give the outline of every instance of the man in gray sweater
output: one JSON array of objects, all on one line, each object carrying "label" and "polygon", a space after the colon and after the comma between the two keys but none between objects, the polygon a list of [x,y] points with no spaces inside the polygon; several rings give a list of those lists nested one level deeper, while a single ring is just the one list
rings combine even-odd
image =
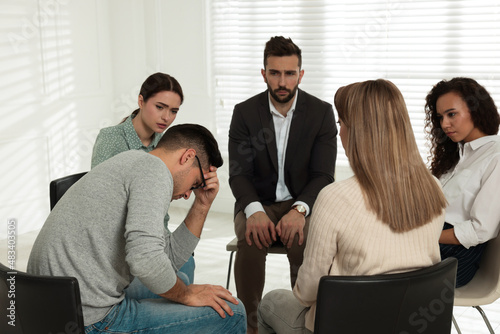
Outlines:
[{"label": "man in gray sweater", "polygon": [[[245,307],[228,291],[220,286],[194,284],[186,286],[176,275],[176,271],[189,259],[199,240],[206,216],[219,189],[217,170],[223,163],[215,137],[205,128],[199,125],[185,124],[169,128],[153,151],[146,153],[142,151],[127,151],[113,157],[93,169],[69,189],[48,217],[33,246],[28,265],[28,273],[57,276],[73,276],[79,280],[86,333],[99,333],[103,330],[112,332],[183,333],[246,333]],[[163,227],[163,220],[172,199],[189,198],[192,191],[196,195],[193,205],[183,223],[170,236]],[[129,292],[127,288],[136,276],[142,285]]]}]

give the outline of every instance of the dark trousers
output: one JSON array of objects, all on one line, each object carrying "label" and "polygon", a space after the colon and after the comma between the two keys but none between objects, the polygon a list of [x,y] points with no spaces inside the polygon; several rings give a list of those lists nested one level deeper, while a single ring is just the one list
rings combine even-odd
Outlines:
[{"label": "dark trousers", "polygon": [[[256,329],[258,325],[257,318],[257,308],[262,296],[265,280],[265,273],[266,257],[268,253],[268,249],[264,247],[260,251],[255,245],[252,239],[252,246],[248,245],[245,238],[246,226],[246,216],[241,210],[235,217],[235,231],[238,238],[236,257],[234,267],[234,274],[238,298],[243,302],[247,313],[248,326]],[[303,261],[303,253],[306,243],[307,234],[309,223],[309,217],[306,217],[306,221],[304,229],[304,242],[300,247],[298,244],[298,235],[296,235],[291,248],[285,248],[290,265],[290,270],[291,286],[293,287],[297,278],[297,272]],[[268,206],[264,206],[266,213],[275,226],[276,226],[282,216],[289,212],[294,200],[290,200],[284,202],[276,203]],[[280,243],[278,234],[276,241]]]},{"label": "dark trousers", "polygon": [[[482,254],[487,243],[483,243],[468,249],[461,245],[456,245],[440,244],[441,261],[449,257],[453,257],[457,258],[458,262],[456,283],[456,287],[458,288],[470,282],[479,268],[479,264]],[[447,223],[445,223],[443,230],[453,228],[453,226]]]}]

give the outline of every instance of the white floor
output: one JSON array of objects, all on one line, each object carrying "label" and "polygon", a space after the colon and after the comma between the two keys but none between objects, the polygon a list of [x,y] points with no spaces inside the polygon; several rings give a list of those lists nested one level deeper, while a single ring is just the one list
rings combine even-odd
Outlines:
[{"label": "white floor", "polygon": [[[200,242],[195,252],[196,267],[195,274],[195,283],[207,283],[225,286],[229,261],[229,254],[226,250],[226,244],[234,238],[232,215],[213,212],[209,214]],[[286,257],[282,255],[269,254],[267,264],[267,279],[264,293],[279,288],[290,288],[289,277],[289,271]],[[454,314],[463,334],[476,334],[489,333],[479,313],[474,308],[455,307]],[[31,247],[37,235],[37,231],[16,236],[16,269],[25,270]],[[500,333],[500,299],[497,302],[483,307],[495,331]],[[172,228],[175,222],[181,222],[186,213],[184,209],[170,208]],[[0,240],[0,261],[5,264],[7,260],[7,240]],[[235,294],[234,280],[232,275],[229,289]],[[452,333],[457,333],[453,327]]]}]

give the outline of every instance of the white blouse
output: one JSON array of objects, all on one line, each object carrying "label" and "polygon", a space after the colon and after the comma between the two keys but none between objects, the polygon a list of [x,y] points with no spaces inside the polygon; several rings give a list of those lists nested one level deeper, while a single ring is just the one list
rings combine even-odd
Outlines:
[{"label": "white blouse", "polygon": [[448,204],[446,211],[445,221],[454,226],[455,235],[462,245],[467,248],[478,245],[496,237],[500,228],[500,137],[495,135],[480,138],[460,146],[460,160],[453,170],[443,175],[440,179]]}]

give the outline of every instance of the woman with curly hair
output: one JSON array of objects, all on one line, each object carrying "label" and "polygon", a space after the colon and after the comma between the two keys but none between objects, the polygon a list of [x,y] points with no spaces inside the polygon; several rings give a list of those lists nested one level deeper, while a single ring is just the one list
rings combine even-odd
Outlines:
[{"label": "woman with curly hair", "polygon": [[455,256],[458,260],[457,287],[467,284],[473,277],[477,271],[480,259],[487,242],[498,235],[500,227],[500,193],[497,189],[500,185],[500,138],[498,134],[500,119],[495,103],[486,89],[474,80],[469,78],[455,78],[449,81],[443,80],[435,85],[426,97],[426,128],[432,145],[430,153],[431,171],[433,175],[440,179],[448,203],[443,231],[439,240],[442,259]]}]

